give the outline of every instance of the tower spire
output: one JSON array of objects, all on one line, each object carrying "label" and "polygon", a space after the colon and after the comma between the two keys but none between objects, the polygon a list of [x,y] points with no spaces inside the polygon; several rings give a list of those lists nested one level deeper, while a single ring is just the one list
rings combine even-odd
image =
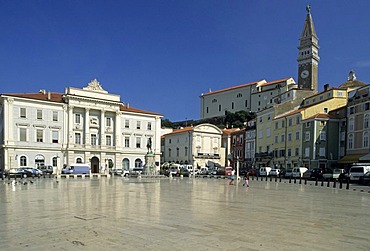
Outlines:
[{"label": "tower spire", "polygon": [[315,90],[317,93],[318,89],[318,63],[320,59],[318,53],[319,47],[318,43],[318,39],[311,14],[311,9],[310,5],[307,5],[306,8],[307,13],[306,18],[301,35],[300,39],[300,43],[298,47],[299,53],[297,58],[298,66],[298,86],[301,88]]}]

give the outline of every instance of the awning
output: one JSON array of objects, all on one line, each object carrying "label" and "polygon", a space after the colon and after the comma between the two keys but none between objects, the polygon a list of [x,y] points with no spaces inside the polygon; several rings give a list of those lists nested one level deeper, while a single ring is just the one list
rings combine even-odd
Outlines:
[{"label": "awning", "polygon": [[358,162],[361,157],[365,155],[363,154],[358,154],[356,155],[347,155],[342,158],[337,162],[343,164],[348,163],[353,163]]},{"label": "awning", "polygon": [[367,154],[359,158],[359,161],[362,162],[369,162],[370,160],[370,153]]}]

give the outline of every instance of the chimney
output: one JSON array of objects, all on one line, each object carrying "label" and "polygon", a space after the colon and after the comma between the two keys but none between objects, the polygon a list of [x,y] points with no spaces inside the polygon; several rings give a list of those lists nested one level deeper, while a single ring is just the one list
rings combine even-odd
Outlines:
[{"label": "chimney", "polygon": [[48,95],[47,98],[49,100],[51,100],[51,92],[49,90],[47,94]]},{"label": "chimney", "polygon": [[325,84],[324,87],[324,91],[327,91],[329,88],[329,84]]}]

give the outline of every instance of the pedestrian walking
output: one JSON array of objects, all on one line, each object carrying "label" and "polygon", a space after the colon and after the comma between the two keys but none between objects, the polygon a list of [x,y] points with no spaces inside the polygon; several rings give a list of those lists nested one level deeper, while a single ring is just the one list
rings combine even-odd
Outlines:
[{"label": "pedestrian walking", "polygon": [[229,185],[234,185],[235,174],[235,170],[233,168],[231,173]]},{"label": "pedestrian walking", "polygon": [[249,173],[248,170],[245,174],[244,178],[244,182],[243,186],[249,187]]}]

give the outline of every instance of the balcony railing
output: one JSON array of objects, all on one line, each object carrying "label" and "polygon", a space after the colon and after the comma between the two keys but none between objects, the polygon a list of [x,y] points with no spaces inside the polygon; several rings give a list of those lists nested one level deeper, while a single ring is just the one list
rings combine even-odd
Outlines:
[{"label": "balcony railing", "polygon": [[220,155],[216,153],[198,153],[196,157],[201,158],[216,159],[220,159]]}]

